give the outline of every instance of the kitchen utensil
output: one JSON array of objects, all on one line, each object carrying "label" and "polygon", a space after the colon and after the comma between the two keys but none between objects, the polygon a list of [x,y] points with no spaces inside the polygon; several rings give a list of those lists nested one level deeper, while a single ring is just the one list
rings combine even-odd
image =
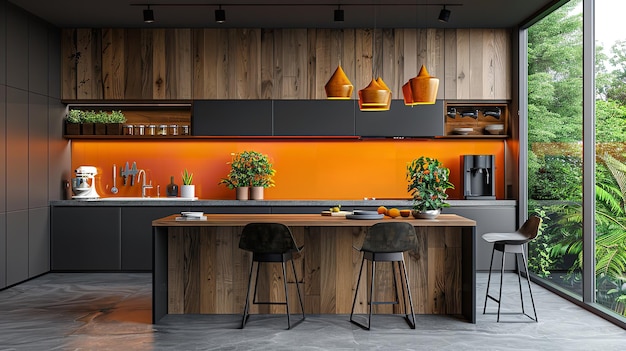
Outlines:
[{"label": "kitchen utensil", "polygon": [[76,199],[95,199],[100,198],[95,188],[95,177],[97,174],[97,168],[93,166],[79,166],[75,171],[75,178],[72,179],[72,189],[75,195],[71,198]]},{"label": "kitchen utensil", "polygon": [[470,117],[476,119],[478,118],[478,110],[472,110],[468,111],[464,111],[460,113],[462,117]]},{"label": "kitchen utensil", "polygon": [[473,132],[473,128],[454,128],[453,131],[455,134],[466,135],[470,133],[471,132]]},{"label": "kitchen utensil", "polygon": [[326,211],[322,211],[321,214],[323,216],[345,216],[353,213],[350,211],[344,211],[332,212],[328,210],[324,210]]},{"label": "kitchen utensil", "polygon": [[122,169],[121,174],[122,178],[123,176],[123,185],[126,186],[127,184],[127,180],[129,173],[129,164],[130,163],[126,162],[125,167]]},{"label": "kitchen utensil", "polygon": [[493,110],[487,110],[483,111],[483,115],[486,116],[494,117],[498,119],[500,118],[501,114],[501,109],[498,107]]},{"label": "kitchen utensil", "polygon": [[116,187],[117,169],[116,164],[113,164],[113,188],[112,186],[111,191],[113,194],[117,194],[118,192],[118,188]]},{"label": "kitchen utensil", "polygon": [[129,172],[128,172],[131,178],[130,179],[130,185],[133,186],[134,186],[135,176],[138,172],[136,164],[136,162],[133,162],[132,168],[131,168]]}]

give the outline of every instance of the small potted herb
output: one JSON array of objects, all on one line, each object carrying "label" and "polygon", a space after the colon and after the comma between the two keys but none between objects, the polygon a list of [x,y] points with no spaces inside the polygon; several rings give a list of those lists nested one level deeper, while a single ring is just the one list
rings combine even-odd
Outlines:
[{"label": "small potted herb", "polygon": [[220,181],[219,184],[224,184],[230,189],[237,189],[237,200],[248,200],[249,187],[252,187],[251,194],[252,199],[259,200],[263,199],[263,189],[269,187],[274,186],[273,178],[275,171],[267,155],[254,151],[245,151],[238,153],[232,153],[233,157],[229,163],[231,168],[227,176]]},{"label": "small potted herb", "polygon": [[107,135],[122,135],[122,125],[126,122],[126,118],[120,109],[117,111],[113,111],[107,116],[106,127],[106,131]]},{"label": "small potted herb", "polygon": [[180,191],[181,197],[186,198],[194,198],[195,196],[195,185],[192,184],[193,178],[193,173],[189,173],[187,169],[185,169],[182,174],[182,178],[183,184],[180,189]]},{"label": "small potted herb", "polygon": [[65,120],[65,135],[81,135],[81,124],[83,120],[83,110],[78,110],[72,109],[74,110],[69,110]]}]

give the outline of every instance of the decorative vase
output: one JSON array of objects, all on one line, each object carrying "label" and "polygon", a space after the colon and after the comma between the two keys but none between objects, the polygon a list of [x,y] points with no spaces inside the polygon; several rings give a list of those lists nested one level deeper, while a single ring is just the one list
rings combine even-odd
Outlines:
[{"label": "decorative vase", "polygon": [[239,200],[245,201],[249,199],[249,187],[237,187],[236,190],[236,199]]},{"label": "decorative vase", "polygon": [[439,209],[435,210],[433,210],[419,211],[415,210],[411,212],[414,218],[419,219],[434,219],[438,217],[442,211]]},{"label": "decorative vase", "polygon": [[262,186],[254,186],[250,188],[250,198],[253,200],[263,200],[264,196],[264,187]]},{"label": "decorative vase", "polygon": [[178,195],[178,189],[179,189],[178,185],[174,183],[174,176],[171,176],[171,180],[169,184],[167,185],[166,190],[166,195],[169,197],[177,197]]},{"label": "decorative vase", "polygon": [[184,198],[194,198],[195,196],[195,185],[182,185],[180,188],[181,197]]}]

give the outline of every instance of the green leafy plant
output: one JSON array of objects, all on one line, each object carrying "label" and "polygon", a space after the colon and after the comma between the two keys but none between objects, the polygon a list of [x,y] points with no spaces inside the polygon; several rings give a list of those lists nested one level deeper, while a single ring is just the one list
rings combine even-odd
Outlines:
[{"label": "green leafy plant", "polygon": [[66,121],[69,123],[82,123],[84,119],[84,112],[81,110],[69,110],[69,111],[66,117]]},{"label": "green leafy plant", "polygon": [[445,190],[454,188],[453,184],[449,182],[449,169],[443,166],[439,160],[423,156],[412,161],[407,167],[406,177],[409,182],[407,190],[411,195],[413,199],[413,209],[421,212],[429,210],[436,210],[450,206],[445,201],[448,197]]},{"label": "green leafy plant", "polygon": [[126,118],[120,109],[117,111],[111,111],[111,113],[107,114],[107,122],[105,123],[124,123],[126,122]]},{"label": "green leafy plant", "polygon": [[239,153],[234,153],[232,160],[228,163],[231,167],[228,175],[220,180],[219,184],[224,184],[230,189],[239,187],[256,186],[260,186],[265,188],[274,186],[273,177],[276,172],[267,155],[254,151],[244,151]]},{"label": "green leafy plant", "polygon": [[189,173],[187,169],[185,169],[182,174],[182,177],[183,185],[192,185],[193,177],[193,173]]}]

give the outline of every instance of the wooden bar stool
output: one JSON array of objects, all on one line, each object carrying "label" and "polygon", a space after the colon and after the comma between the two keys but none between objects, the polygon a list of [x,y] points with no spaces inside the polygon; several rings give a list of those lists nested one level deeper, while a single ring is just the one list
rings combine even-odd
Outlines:
[{"label": "wooden bar stool", "polygon": [[[293,254],[302,250],[303,246],[298,247],[289,228],[285,225],[280,223],[249,223],[243,229],[239,243],[239,248],[244,250],[249,251],[253,254],[249,277],[249,280],[241,327],[243,329],[249,317],[249,294],[255,262],[257,263],[256,276],[253,297],[253,304],[266,304],[285,305],[288,324],[288,330],[301,322],[305,319],[303,304],[299,289],[297,276],[293,259]],[[256,300],[260,263],[280,262],[282,266],[283,279],[285,295],[285,302],[278,302],[266,301],[260,302]],[[291,261],[298,297],[302,313],[302,318],[292,325],[290,317],[288,291],[285,262]]]},{"label": "wooden bar stool", "polygon": [[[350,316],[350,321],[355,324],[366,330],[370,330],[372,311],[372,305],[377,304],[398,304],[399,300],[394,263],[397,263],[399,273],[402,280],[402,294],[404,309],[404,318],[411,328],[415,330],[415,316],[413,307],[411,294],[403,252],[415,249],[417,244],[417,239],[414,227],[410,224],[406,222],[380,222],[370,227],[367,232],[361,248],[355,248],[363,253],[362,260]],[[395,301],[373,301],[375,281],[376,262],[391,262],[393,270],[393,280],[395,295]],[[371,280],[368,301],[368,308],[369,308],[367,325],[357,322],[353,318],[361,277],[365,260],[372,261]],[[408,293],[408,302],[410,306],[410,319],[407,310],[407,300],[406,293]]]},{"label": "wooden bar stool", "polygon": [[[481,236],[484,240],[493,244],[490,267],[483,314],[486,314],[487,300],[490,299],[498,303],[497,318],[498,323],[500,320],[500,315],[502,296],[502,288],[506,253],[515,253],[522,312],[521,313],[536,322],[538,321],[530,282],[527,261],[524,251],[524,245],[532,240],[537,236],[541,221],[540,217],[532,216],[515,232],[509,233],[486,233]],[[499,294],[497,299],[493,296],[489,294],[489,289],[495,250],[502,253],[500,284]],[[524,266],[532,305],[534,313],[534,319],[524,311],[524,301],[522,291],[519,257],[520,255]]]}]

